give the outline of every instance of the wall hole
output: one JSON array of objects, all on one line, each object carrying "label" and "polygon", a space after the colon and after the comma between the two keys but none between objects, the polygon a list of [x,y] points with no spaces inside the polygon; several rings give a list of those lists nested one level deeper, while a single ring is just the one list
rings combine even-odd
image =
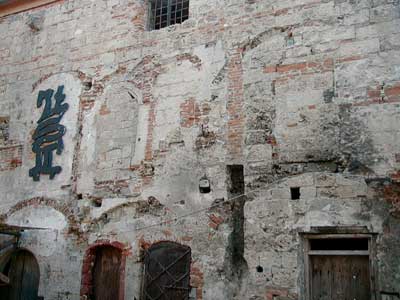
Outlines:
[{"label": "wall hole", "polygon": [[300,187],[291,187],[290,190],[291,194],[291,198],[292,200],[296,200],[300,199]]},{"label": "wall hole", "polygon": [[256,267],[256,271],[259,273],[262,273],[263,271],[263,267],[259,265]]},{"label": "wall hole", "polygon": [[94,207],[101,207],[102,205],[102,199],[92,199],[91,202]]},{"label": "wall hole", "polygon": [[83,83],[83,84],[85,91],[87,91],[91,90],[92,86],[92,82],[91,81],[87,81]]},{"label": "wall hole", "polygon": [[229,165],[227,166],[228,174],[228,178],[230,179],[230,183],[228,186],[229,188],[229,192],[232,196],[243,195],[245,191],[244,178],[244,170],[243,165]]},{"label": "wall hole", "polygon": [[208,178],[207,178],[205,174],[200,180],[199,185],[199,189],[200,193],[210,193],[211,189],[210,182]]}]

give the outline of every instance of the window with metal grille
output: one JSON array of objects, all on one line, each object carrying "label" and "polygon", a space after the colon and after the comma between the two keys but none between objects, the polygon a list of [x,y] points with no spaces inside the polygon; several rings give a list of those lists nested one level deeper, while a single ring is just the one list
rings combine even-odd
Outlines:
[{"label": "window with metal grille", "polygon": [[150,0],[150,29],[155,30],[163,28],[174,24],[178,24],[183,22],[188,19],[189,15],[189,0]]},{"label": "window with metal grille", "polygon": [[191,252],[191,248],[172,242],[161,242],[151,246],[150,248],[145,251],[145,257],[144,261],[145,267],[145,274],[142,300],[168,300],[172,299],[177,300],[188,300],[190,292],[190,274]]}]

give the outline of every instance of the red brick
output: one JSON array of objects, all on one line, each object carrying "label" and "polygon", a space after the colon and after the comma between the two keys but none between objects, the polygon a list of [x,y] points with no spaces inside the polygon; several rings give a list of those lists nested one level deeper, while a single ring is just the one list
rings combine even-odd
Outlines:
[{"label": "red brick", "polygon": [[0,171],[10,171],[15,169],[21,166],[22,164],[22,146],[20,145],[10,145],[12,146],[8,146],[2,147],[0,149]]},{"label": "red brick", "polygon": [[279,65],[277,68],[277,72],[283,73],[293,71],[305,70],[307,67],[307,63],[294,63],[296,64],[283,65]]},{"label": "red brick", "polygon": [[266,294],[266,300],[274,300],[276,296],[277,297],[288,297],[288,290],[284,288],[268,288]]},{"label": "red brick", "polygon": [[390,87],[385,88],[385,96],[389,97],[400,96],[400,84],[395,85]]}]

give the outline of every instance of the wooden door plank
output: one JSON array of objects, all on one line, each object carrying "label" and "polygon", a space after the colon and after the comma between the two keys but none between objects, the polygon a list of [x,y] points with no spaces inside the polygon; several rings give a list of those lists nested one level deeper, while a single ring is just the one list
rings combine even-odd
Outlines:
[{"label": "wooden door plank", "polygon": [[370,300],[371,295],[370,286],[369,258],[366,256],[311,256],[311,300],[335,300],[339,299],[344,300]]},{"label": "wooden door plank", "polygon": [[94,290],[94,300],[114,300],[119,299],[120,273],[121,257],[121,253],[118,249],[111,247],[100,247],[96,253],[95,266],[94,264],[93,272],[94,280],[93,278]]},{"label": "wooden door plank", "polygon": [[23,262],[24,264],[23,257],[21,261],[21,259],[19,253],[14,253],[11,259],[10,273],[9,278],[10,278],[11,286],[9,293],[9,300],[21,300],[20,297],[20,293],[22,286],[22,281],[23,267],[24,269]]},{"label": "wooden door plank", "polygon": [[38,295],[39,279],[39,267],[36,260],[31,253],[25,252],[24,255],[24,272],[22,275],[22,281],[21,300],[37,300]]},{"label": "wooden door plank", "polygon": [[10,269],[9,275],[10,283],[9,296],[9,300],[37,300],[38,293],[39,279],[39,267],[36,260],[32,254],[23,250],[21,250],[13,254]]}]

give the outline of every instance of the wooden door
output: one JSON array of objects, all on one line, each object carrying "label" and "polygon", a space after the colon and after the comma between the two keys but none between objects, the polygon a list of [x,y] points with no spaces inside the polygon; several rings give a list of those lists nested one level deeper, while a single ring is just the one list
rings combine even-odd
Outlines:
[{"label": "wooden door", "polygon": [[353,255],[345,256],[338,256],[332,255],[322,256],[316,255],[318,256],[311,256],[311,300],[371,300],[369,261],[369,256],[357,256]]},{"label": "wooden door", "polygon": [[10,268],[9,273],[10,285],[8,299],[11,300],[37,300],[38,298],[39,276],[40,278],[39,268],[38,264],[34,256],[30,252],[23,250],[21,250],[12,255]]},{"label": "wooden door", "polygon": [[105,246],[107,247],[99,247],[96,252],[96,256],[95,263],[93,269],[93,292],[94,300],[119,300],[120,284],[120,277],[121,257],[121,253],[119,249],[112,247]]}]

